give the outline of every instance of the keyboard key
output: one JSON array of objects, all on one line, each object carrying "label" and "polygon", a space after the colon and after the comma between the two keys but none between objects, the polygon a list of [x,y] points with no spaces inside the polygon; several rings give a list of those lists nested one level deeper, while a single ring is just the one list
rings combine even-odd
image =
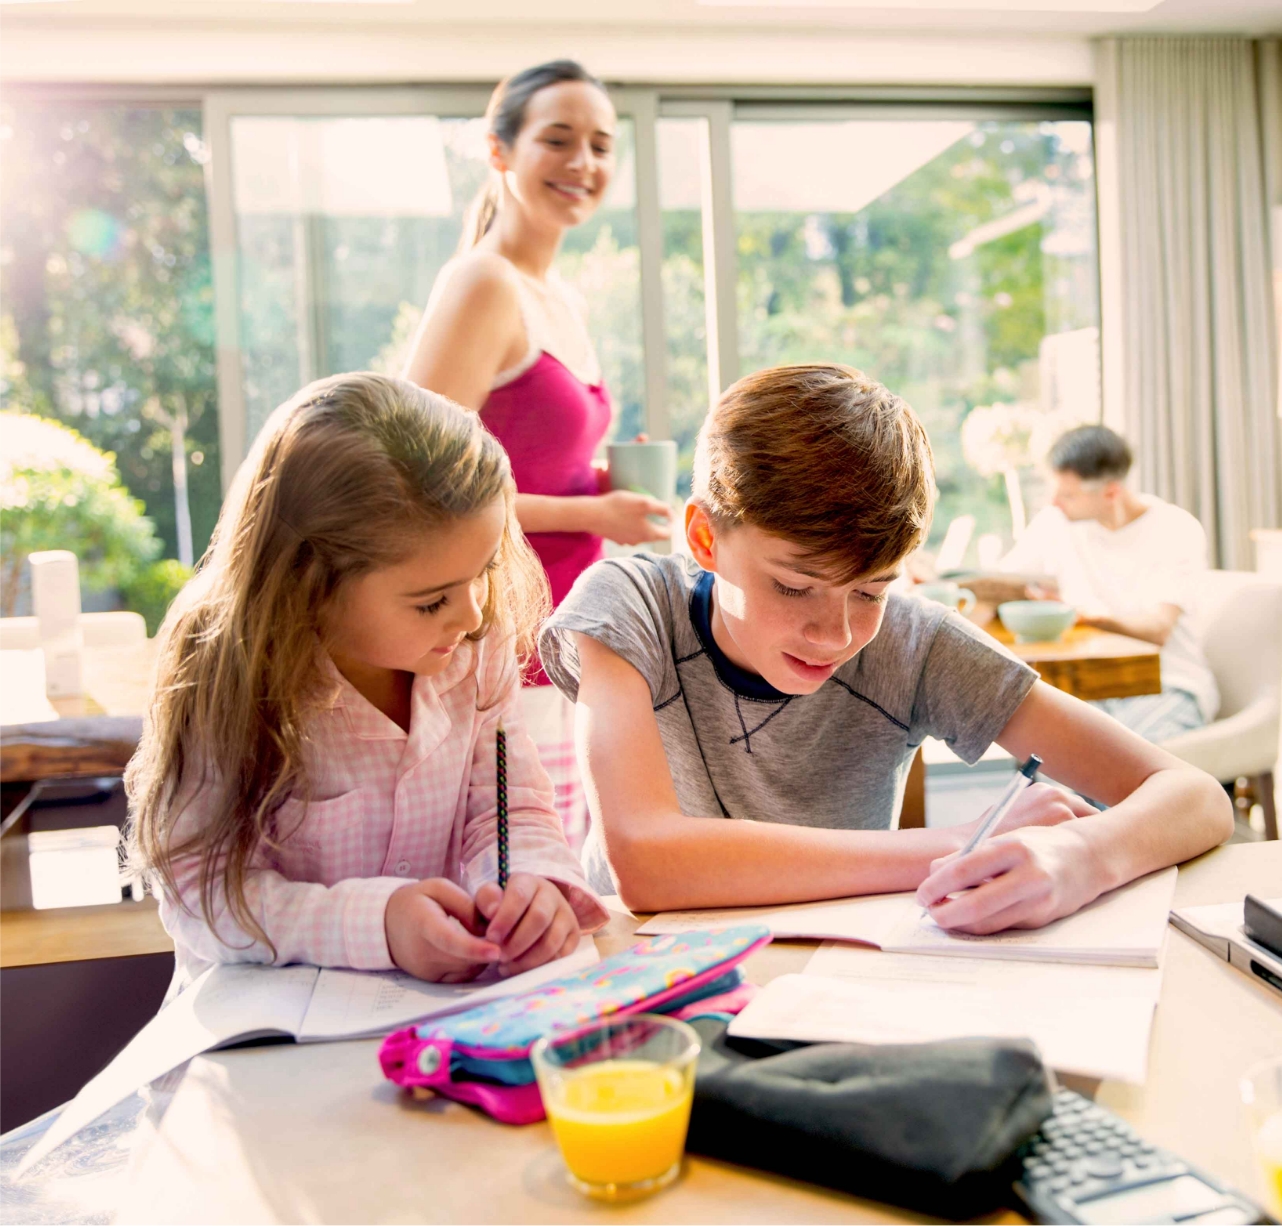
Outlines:
[{"label": "keyboard key", "polygon": [[1090,1158],[1082,1165],[1087,1174],[1099,1179],[1111,1179],[1120,1175],[1123,1170],[1123,1165],[1116,1157],[1105,1154]]}]

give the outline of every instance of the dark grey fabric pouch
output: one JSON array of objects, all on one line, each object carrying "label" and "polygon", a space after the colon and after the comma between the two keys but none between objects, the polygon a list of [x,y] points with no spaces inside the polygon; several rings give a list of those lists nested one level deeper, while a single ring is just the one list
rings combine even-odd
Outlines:
[{"label": "dark grey fabric pouch", "polygon": [[725,1022],[708,1019],[694,1022],[703,1042],[687,1148],[692,1152],[769,1171],[945,1218],[964,1220],[1010,1202],[1016,1151],[1051,1112],[1049,1079],[1034,1044],[1020,1040],[965,1039],[915,1045],[771,1044],[727,1038]]}]

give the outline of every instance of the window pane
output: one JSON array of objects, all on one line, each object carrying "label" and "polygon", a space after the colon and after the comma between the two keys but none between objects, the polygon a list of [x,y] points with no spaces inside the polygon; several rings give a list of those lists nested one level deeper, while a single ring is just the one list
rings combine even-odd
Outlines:
[{"label": "window pane", "polygon": [[473,155],[479,121],[440,120],[433,116],[336,118],[239,116],[232,119],[232,173],[240,261],[241,328],[248,434],[252,439],[271,410],[309,380],[330,373],[373,367],[395,373],[437,272],[457,245],[464,211],[476,186],[484,180],[485,164]]},{"label": "window pane", "polygon": [[678,491],[682,498],[689,496],[694,443],[709,406],[702,224],[702,171],[708,124],[704,118],[668,118],[657,121],[660,205],[662,211],[664,316],[666,333],[668,410],[671,434],[679,446]]},{"label": "window pane", "polygon": [[[294,117],[236,116],[232,122],[232,168],[240,262],[241,328],[248,438],[252,438],[273,408],[305,382],[322,375],[367,368],[398,374],[437,273],[457,249],[465,212],[489,174],[484,120],[430,116]],[[640,308],[631,123],[620,123],[618,168],[614,187],[594,220],[569,234],[558,267],[583,294],[606,380],[617,404],[616,431],[629,437],[643,427]]]},{"label": "window pane", "polygon": [[734,124],[732,146],[738,247],[741,368],[745,372],[782,362],[834,360],[857,366],[909,400],[925,422],[935,451],[940,498],[933,539],[959,514],[975,515],[978,533],[998,532],[1008,540],[1019,517],[1006,492],[1022,490],[1031,510],[1043,497],[1033,462],[1062,428],[1099,417],[1097,269],[1091,129],[1088,121],[1028,122],[853,119],[849,121],[747,121]]},{"label": "window pane", "polygon": [[[20,99],[0,107],[0,264],[4,301],[0,315],[0,399],[4,407],[56,418],[115,456],[120,481],[144,508],[167,557],[203,553],[221,502],[212,296],[203,165],[207,159],[199,108]],[[133,505],[74,498],[63,520],[45,527],[56,535],[31,548],[68,548],[80,554],[84,587],[92,592],[96,572],[149,615],[130,585],[143,582],[152,537],[129,523]]]},{"label": "window pane", "polygon": [[600,359],[604,380],[615,404],[615,416],[607,439],[630,439],[645,428],[644,372],[641,315],[639,250],[637,241],[634,130],[632,119],[620,117],[616,138],[616,167],[614,181],[600,209],[591,220],[567,233],[558,265],[563,276],[579,290],[585,302],[589,328]]}]

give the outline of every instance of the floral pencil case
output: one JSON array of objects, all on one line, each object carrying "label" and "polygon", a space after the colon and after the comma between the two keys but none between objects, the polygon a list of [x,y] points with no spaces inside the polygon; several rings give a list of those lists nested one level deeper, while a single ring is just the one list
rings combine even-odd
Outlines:
[{"label": "floral pencil case", "polygon": [[590,967],[521,994],[493,1001],[451,1016],[430,1020],[387,1036],[378,1054],[385,1077],[401,1086],[423,1088],[478,1107],[503,1123],[526,1124],[545,1117],[529,1054],[534,1043],[546,1034],[584,1029],[604,1017],[649,1011],[684,1017],[736,1014],[746,1003],[753,988],[745,982],[739,963],[771,940],[767,926],[754,924],[712,931],[650,937]]}]

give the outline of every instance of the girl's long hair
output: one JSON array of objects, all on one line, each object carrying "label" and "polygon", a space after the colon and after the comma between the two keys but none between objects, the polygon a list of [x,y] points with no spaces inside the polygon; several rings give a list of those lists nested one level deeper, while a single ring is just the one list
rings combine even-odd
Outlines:
[{"label": "girl's long hair", "polygon": [[[130,849],[135,866],[176,897],[175,860],[199,854],[201,911],[210,928],[220,891],[238,928],[271,945],[246,902],[245,883],[251,855],[262,840],[276,841],[274,816],[285,798],[307,796],[306,760],[308,720],[334,693],[322,663],[321,619],[343,584],[365,573],[400,562],[429,534],[502,498],[508,514],[475,641],[489,632],[513,640],[519,659],[529,659],[537,626],[549,605],[546,577],[515,521],[515,489],[507,455],[477,417],[441,396],[389,376],[364,373],[334,376],[308,385],[270,417],[236,476],[199,571],[175,601],[159,632],[158,674],[140,745],[125,774],[131,810]],[[176,841],[173,830],[187,802],[211,787],[219,794],[208,821]]]},{"label": "girl's long hair", "polygon": [[[510,149],[523,127],[529,100],[542,89],[564,82],[584,82],[608,93],[604,84],[576,61],[566,59],[553,61],[529,68],[505,78],[493,91],[486,110],[487,131]],[[466,211],[458,251],[462,254],[472,249],[490,229],[497,214],[500,197],[500,185],[498,175],[491,170],[489,178]]]}]

